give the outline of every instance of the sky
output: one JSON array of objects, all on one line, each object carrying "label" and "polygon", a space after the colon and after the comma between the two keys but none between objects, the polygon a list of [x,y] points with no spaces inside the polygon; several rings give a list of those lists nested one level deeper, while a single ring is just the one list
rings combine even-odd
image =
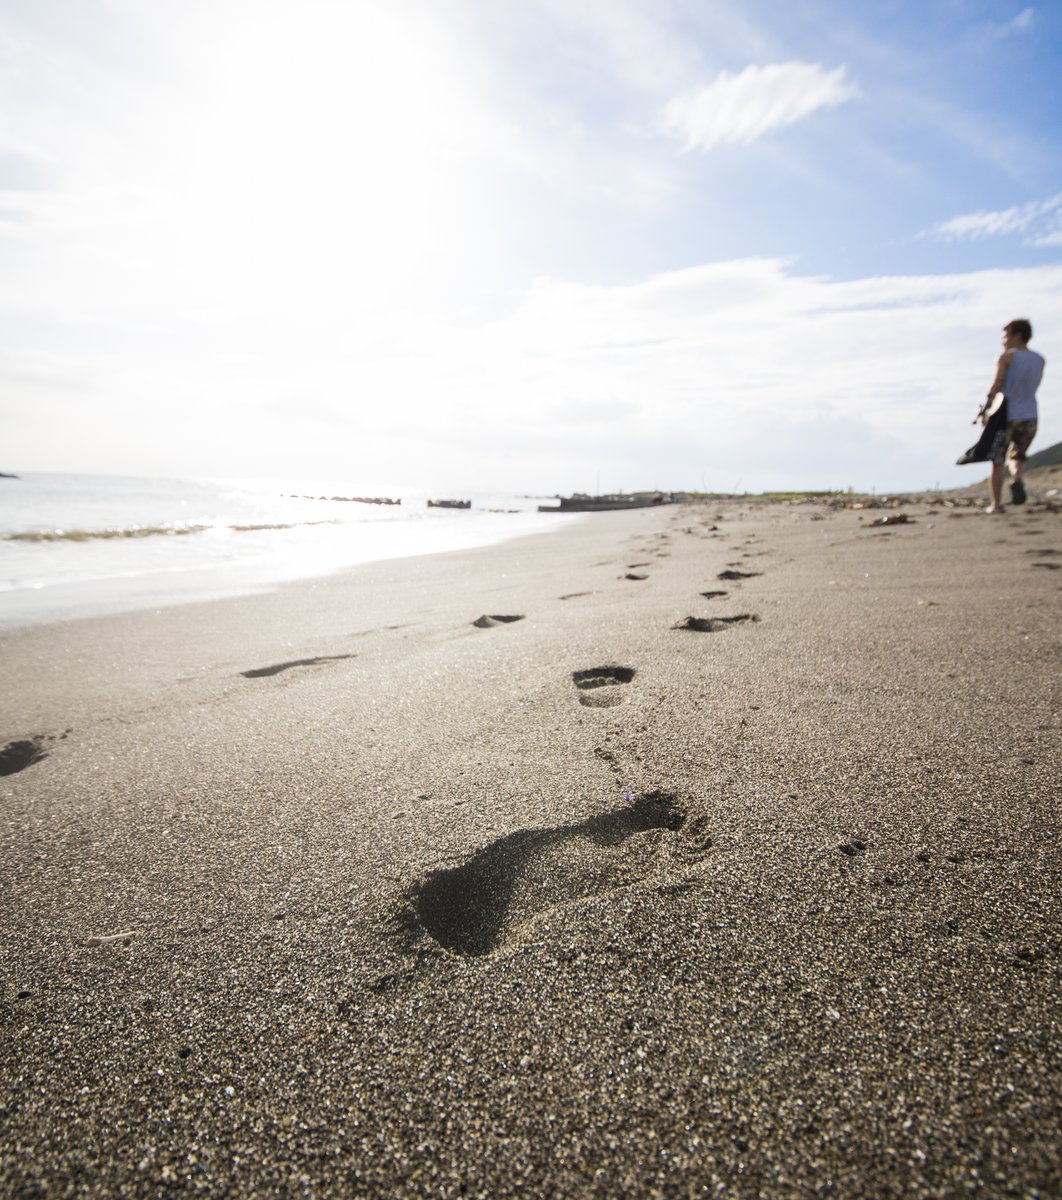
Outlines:
[{"label": "sky", "polygon": [[971,422],[992,379],[1004,322],[1026,315],[1047,361],[1036,450],[1062,438],[1062,207],[1062,4],[974,0],[800,0],[108,0],[0,0],[0,470],[328,480],[538,493],[649,488],[731,490],[847,488],[883,491],[972,484],[981,468],[952,465],[977,435]]}]

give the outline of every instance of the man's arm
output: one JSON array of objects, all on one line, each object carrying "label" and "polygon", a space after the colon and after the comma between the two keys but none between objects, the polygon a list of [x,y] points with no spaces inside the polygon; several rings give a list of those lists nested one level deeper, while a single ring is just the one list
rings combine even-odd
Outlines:
[{"label": "man's arm", "polygon": [[1003,353],[998,360],[995,376],[979,415],[983,423],[987,418],[988,411],[991,407],[996,396],[1003,391],[1007,374],[1013,359],[1013,350],[1008,350]]}]

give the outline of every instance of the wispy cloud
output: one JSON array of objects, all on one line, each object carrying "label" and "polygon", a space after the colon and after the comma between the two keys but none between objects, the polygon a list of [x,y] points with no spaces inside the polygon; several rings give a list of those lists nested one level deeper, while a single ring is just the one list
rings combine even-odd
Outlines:
[{"label": "wispy cloud", "polygon": [[992,33],[999,38],[1004,38],[1024,33],[1031,28],[1034,20],[1035,12],[1034,8],[1030,6],[1023,9],[1013,18],[1000,25],[993,27]]},{"label": "wispy cloud", "polygon": [[762,66],[751,65],[735,75],[724,71],[710,84],[686,92],[672,99],[663,109],[660,125],[667,134],[683,142],[683,150],[709,150],[724,143],[747,143],[803,120],[819,109],[834,107],[857,95],[857,89],[847,78],[844,66],[828,71],[819,64],[793,61]]},{"label": "wispy cloud", "polygon": [[1022,233],[1027,244],[1042,246],[1054,246],[1062,244],[1062,191],[1043,201],[1034,201],[1000,210],[984,210],[958,215],[939,223],[924,231],[923,236],[945,241],[975,240]]}]

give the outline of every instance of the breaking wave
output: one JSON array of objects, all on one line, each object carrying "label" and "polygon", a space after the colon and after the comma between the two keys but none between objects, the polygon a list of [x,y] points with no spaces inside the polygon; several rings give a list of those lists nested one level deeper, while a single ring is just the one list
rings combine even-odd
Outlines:
[{"label": "breaking wave", "polygon": [[285,530],[309,526],[340,524],[336,519],[284,523],[263,523],[219,525],[174,523],[159,525],[135,525],[123,528],[34,530],[0,534],[0,541],[29,543],[81,542],[103,540],[182,536],[218,530],[226,530],[238,533]]}]

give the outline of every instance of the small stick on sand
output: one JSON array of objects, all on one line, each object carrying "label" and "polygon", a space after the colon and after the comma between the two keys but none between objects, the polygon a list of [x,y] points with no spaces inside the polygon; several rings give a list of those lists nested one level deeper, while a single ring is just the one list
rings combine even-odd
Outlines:
[{"label": "small stick on sand", "polygon": [[85,939],[84,946],[94,947],[115,941],[119,941],[131,938],[137,935],[139,931],[129,931],[115,934],[102,936],[91,936]]}]

